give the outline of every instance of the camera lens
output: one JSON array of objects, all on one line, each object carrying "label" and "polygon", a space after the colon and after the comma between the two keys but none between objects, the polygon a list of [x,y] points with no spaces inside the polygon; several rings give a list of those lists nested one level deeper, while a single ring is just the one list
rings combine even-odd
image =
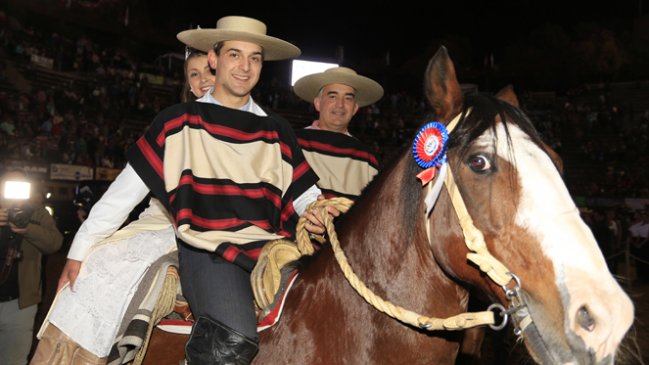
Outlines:
[{"label": "camera lens", "polygon": [[13,208],[8,211],[8,221],[12,223],[19,228],[26,228],[29,223],[31,217],[32,211],[25,210],[18,208]]}]

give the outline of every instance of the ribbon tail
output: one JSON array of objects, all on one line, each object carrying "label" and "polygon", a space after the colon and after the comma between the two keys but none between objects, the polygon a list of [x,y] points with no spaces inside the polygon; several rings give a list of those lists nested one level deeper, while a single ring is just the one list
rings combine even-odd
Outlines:
[{"label": "ribbon tail", "polygon": [[434,179],[437,173],[438,168],[435,166],[429,168],[424,170],[418,174],[417,173],[417,178],[421,181],[422,185],[423,186],[424,186]]}]

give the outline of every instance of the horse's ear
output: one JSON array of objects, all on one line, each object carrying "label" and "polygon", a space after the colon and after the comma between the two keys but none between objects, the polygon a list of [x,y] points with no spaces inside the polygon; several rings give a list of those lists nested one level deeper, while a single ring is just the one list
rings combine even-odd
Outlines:
[{"label": "horse's ear", "polygon": [[497,93],[496,96],[497,98],[506,102],[518,108],[520,105],[518,98],[516,94],[512,85],[511,84],[506,86]]},{"label": "horse's ear", "polygon": [[447,122],[460,112],[463,102],[463,94],[459,83],[457,79],[454,65],[445,47],[442,45],[429,62],[427,67],[424,87],[426,96],[435,113],[436,119],[441,122]]}]

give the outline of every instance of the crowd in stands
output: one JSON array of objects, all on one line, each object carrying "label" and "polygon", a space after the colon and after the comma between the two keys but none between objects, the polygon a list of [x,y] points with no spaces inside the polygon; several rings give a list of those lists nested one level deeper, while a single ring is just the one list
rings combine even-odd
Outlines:
[{"label": "crowd in stands", "polygon": [[[141,77],[133,60],[120,50],[104,48],[84,37],[75,41],[55,33],[46,36],[33,28],[13,29],[6,22],[0,25],[2,62],[0,80],[3,85],[7,85],[7,61],[11,63],[31,85],[30,91],[12,90],[9,86],[0,90],[0,153],[4,158],[52,163],[62,163],[108,167],[121,167],[124,163],[124,153],[141,131],[128,130],[123,122],[127,119],[151,118],[167,101],[153,95],[147,77]],[[47,84],[36,77],[43,59],[53,60],[51,69],[59,72],[63,75],[81,75],[82,78],[70,77],[57,84]]]},{"label": "crowd in stands", "polygon": [[560,122],[565,124],[562,133],[562,138],[572,145],[573,166],[582,170],[581,179],[572,182],[571,192],[578,195],[596,197],[631,198],[649,198],[649,182],[646,168],[642,168],[647,162],[647,143],[649,139],[649,109],[644,109],[641,114],[634,111],[634,104],[626,102],[638,88],[647,88],[647,85],[634,85],[613,93],[605,84],[597,88],[583,91],[564,103]]}]

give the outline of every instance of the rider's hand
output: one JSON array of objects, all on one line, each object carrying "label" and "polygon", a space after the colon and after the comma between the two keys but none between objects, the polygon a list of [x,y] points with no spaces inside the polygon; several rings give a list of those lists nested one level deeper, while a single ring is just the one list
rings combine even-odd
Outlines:
[{"label": "rider's hand", "polygon": [[71,290],[74,291],[74,284],[78,275],[80,271],[81,265],[81,261],[76,260],[68,259],[64,267],[58,282],[57,292],[61,290],[69,281]]},{"label": "rider's hand", "polygon": [[[307,223],[305,224],[305,228],[309,233],[313,234],[320,235],[324,234],[326,230],[323,217],[321,215],[319,210],[315,209],[304,211],[303,216],[307,219]],[[330,216],[337,217],[341,214],[339,210],[332,206],[326,206],[326,209]],[[317,199],[320,201],[325,199],[324,195],[319,195]]]}]

